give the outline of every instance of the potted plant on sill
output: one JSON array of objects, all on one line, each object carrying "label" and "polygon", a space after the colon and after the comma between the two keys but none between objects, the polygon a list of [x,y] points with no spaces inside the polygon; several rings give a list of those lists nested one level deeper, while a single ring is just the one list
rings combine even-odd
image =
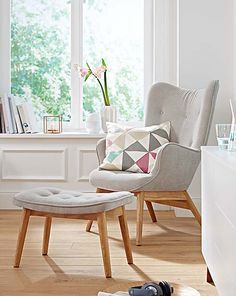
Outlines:
[{"label": "potted plant on sill", "polygon": [[[101,122],[102,128],[104,132],[107,132],[107,129],[106,122],[116,122],[117,120],[117,111],[115,107],[110,105],[110,100],[108,92],[107,79],[107,67],[106,63],[104,59],[102,59],[101,62],[102,64],[93,70],[91,66],[90,66],[88,62],[86,63],[87,67],[88,68],[80,68],[80,74],[82,78],[84,78],[85,83],[91,76],[96,79],[101,89],[103,97],[104,105],[100,112],[101,118]],[[103,74],[103,78],[102,80],[102,76]]]}]

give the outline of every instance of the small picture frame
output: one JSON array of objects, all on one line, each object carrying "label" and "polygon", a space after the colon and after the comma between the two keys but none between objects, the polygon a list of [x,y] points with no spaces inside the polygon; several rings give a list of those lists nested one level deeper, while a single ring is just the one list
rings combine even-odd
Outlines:
[{"label": "small picture frame", "polygon": [[43,132],[46,134],[58,134],[62,132],[62,115],[52,116],[54,115],[43,116]]}]

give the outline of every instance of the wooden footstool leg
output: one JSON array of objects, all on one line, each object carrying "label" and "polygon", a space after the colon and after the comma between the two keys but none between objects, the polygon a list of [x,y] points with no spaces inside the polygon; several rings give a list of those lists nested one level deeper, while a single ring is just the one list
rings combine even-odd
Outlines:
[{"label": "wooden footstool leg", "polygon": [[103,258],[104,268],[106,278],[111,278],[112,274],[111,275],[111,270],[110,255],[108,242],[107,229],[106,215],[107,214],[103,213],[99,215],[97,219],[98,227],[100,239],[101,249]]},{"label": "wooden footstool leg", "polygon": [[49,240],[50,236],[51,226],[52,218],[50,217],[46,217],[45,220],[44,229],[43,240],[42,255],[47,255],[48,253]]},{"label": "wooden footstool leg", "polygon": [[[86,226],[86,232],[90,232],[91,230],[91,228],[93,224],[93,220],[92,220],[88,221],[88,222]],[[99,188],[97,188],[96,191],[96,193],[104,193],[105,191]]]},{"label": "wooden footstool leg", "polygon": [[133,259],[132,254],[131,245],[128,228],[126,214],[125,209],[126,208],[122,207],[122,215],[118,217],[123,240],[128,264],[133,264]]},{"label": "wooden footstool leg", "polygon": [[29,221],[30,215],[30,210],[26,209],[23,209],[21,226],[19,231],[17,244],[15,258],[14,268],[18,268],[20,264],[22,253],[24,245],[27,229]]}]

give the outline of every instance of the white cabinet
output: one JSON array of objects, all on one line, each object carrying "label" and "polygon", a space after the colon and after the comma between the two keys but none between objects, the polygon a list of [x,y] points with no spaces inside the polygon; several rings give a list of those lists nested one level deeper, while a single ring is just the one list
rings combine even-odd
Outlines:
[{"label": "white cabinet", "polygon": [[70,133],[64,133],[57,135],[46,135],[42,134],[26,135],[8,135],[4,134],[0,135],[0,209],[13,208],[12,201],[12,196],[17,192],[30,188],[40,186],[57,186],[73,190],[90,191],[96,190],[89,183],[89,172],[98,166],[96,151],[96,143],[104,135],[93,135]]},{"label": "white cabinet", "polygon": [[220,296],[236,296],[236,152],[221,151],[216,147],[202,147],[202,251],[213,280],[216,286]]}]

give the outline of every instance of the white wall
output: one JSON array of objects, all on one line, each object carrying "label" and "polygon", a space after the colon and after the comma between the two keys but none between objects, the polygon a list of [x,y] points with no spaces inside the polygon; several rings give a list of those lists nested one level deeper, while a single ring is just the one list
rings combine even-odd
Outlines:
[{"label": "white wall", "polygon": [[[216,108],[208,144],[215,144],[215,123],[225,123],[231,121],[229,105],[229,99],[234,97],[234,66],[235,55],[234,42],[235,38],[234,33],[234,0],[179,0],[179,69],[179,83],[181,87],[192,88],[196,88],[205,87],[208,82],[213,79],[220,79],[220,89],[217,101]],[[193,198],[200,198],[200,174],[198,169],[189,191]]]}]

